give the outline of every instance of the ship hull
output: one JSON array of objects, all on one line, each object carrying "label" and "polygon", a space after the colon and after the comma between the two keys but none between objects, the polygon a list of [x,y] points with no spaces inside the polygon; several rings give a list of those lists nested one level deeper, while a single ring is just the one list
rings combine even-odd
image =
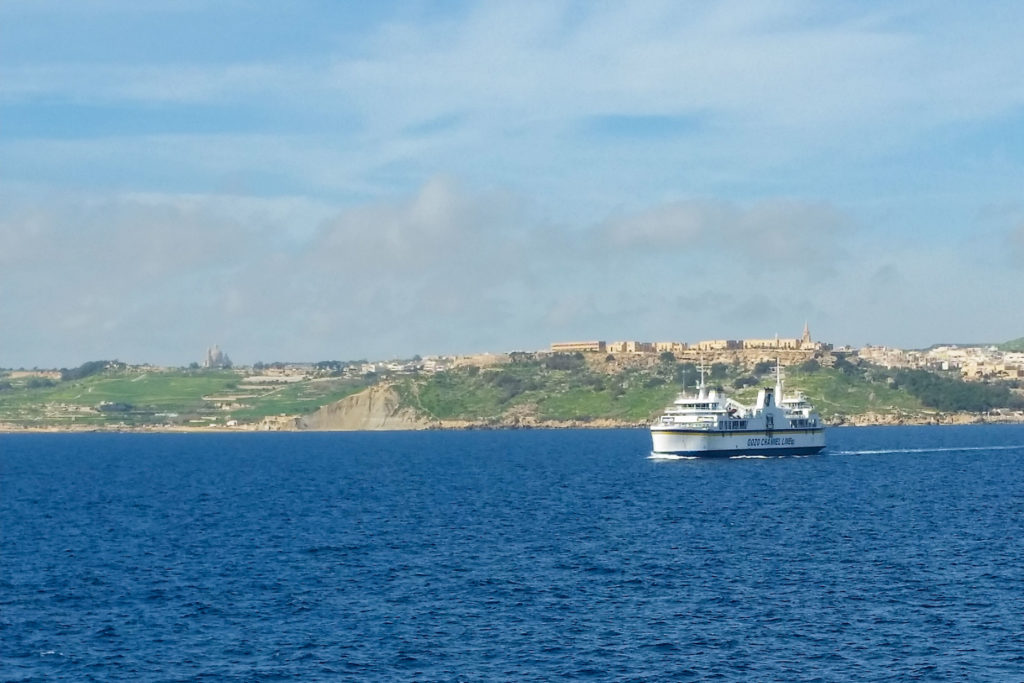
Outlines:
[{"label": "ship hull", "polygon": [[704,431],[666,428],[651,429],[654,454],[665,455],[704,457],[726,457],[738,455],[808,455],[820,452],[825,446],[824,429],[802,430],[776,430],[769,432]]}]

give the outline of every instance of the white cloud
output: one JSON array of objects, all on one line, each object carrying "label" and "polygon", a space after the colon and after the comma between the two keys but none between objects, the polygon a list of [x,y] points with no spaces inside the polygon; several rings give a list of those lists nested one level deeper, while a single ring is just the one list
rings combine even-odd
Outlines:
[{"label": "white cloud", "polygon": [[[0,66],[0,100],[19,104],[82,102],[110,107],[110,116],[146,117],[137,107],[183,106],[167,134],[121,135],[107,131],[85,140],[6,140],[0,150],[21,173],[66,184],[86,167],[127,186],[173,192],[220,192],[233,176],[264,173],[285,190],[334,201],[342,192],[362,201],[412,190],[431,176],[447,173],[486,186],[509,186],[531,194],[550,211],[594,219],[622,203],[631,209],[682,197],[726,195],[731,197],[816,196],[841,202],[843,193],[899,192],[886,184],[884,166],[894,154],[939,153],[933,138],[960,124],[998,121],[1024,107],[1024,87],[1015,71],[1022,55],[1012,19],[1015,5],[990,6],[990,11],[862,6],[846,8],[798,2],[691,5],[666,2],[624,3],[485,3],[460,14],[425,17],[415,13],[365,25],[359,38],[333,41],[333,49],[282,59],[190,60],[141,62],[10,63]],[[645,140],[589,134],[586,122],[606,116],[679,117],[695,124],[679,138]],[[260,132],[191,133],[188,121],[205,122],[212,108],[244,121],[255,112]],[[243,183],[242,192],[266,193]]]},{"label": "white cloud", "polygon": [[[0,67],[0,100],[33,124],[0,139],[8,189],[0,198],[0,313],[19,324],[6,348],[36,363],[78,361],[118,354],[129,360],[189,361],[215,340],[240,360],[494,349],[543,345],[555,337],[689,337],[783,334],[815,316],[837,341],[856,341],[862,327],[890,344],[941,332],[958,320],[1001,318],[996,304],[971,302],[950,283],[982,281],[998,300],[1021,283],[1019,266],[980,256],[970,217],[978,207],[1014,198],[1021,170],[1011,150],[985,156],[985,145],[1000,149],[1024,104],[1017,4],[957,7],[862,5],[847,7],[797,1],[739,4],[490,2],[431,17],[411,8],[336,36],[339,26],[313,26],[321,48],[203,59],[188,53],[149,61],[6,59]],[[1001,224],[989,231],[1023,261],[1024,231]],[[120,122],[155,111],[168,116],[128,135]],[[112,117],[77,127],[78,105]],[[221,133],[198,128],[213,111],[228,121]],[[32,116],[35,104],[50,106],[53,130]],[[968,159],[951,146],[963,137],[978,155]],[[959,318],[937,319],[922,311],[952,309]],[[256,121],[252,129],[233,128],[234,114]],[[111,21],[128,8],[108,1]],[[660,120],[679,125],[646,135]]]},{"label": "white cloud", "polygon": [[667,252],[713,253],[734,255],[754,263],[812,265],[843,256],[842,233],[852,227],[851,221],[833,208],[822,204],[793,201],[759,202],[747,207],[719,201],[691,201],[661,205],[650,210],[612,220],[604,228],[605,247],[611,249],[629,247]]},{"label": "white cloud", "polygon": [[179,63],[10,65],[3,68],[0,91],[4,98],[53,97],[92,101],[220,102],[272,97],[280,103],[315,94],[318,107],[358,106],[370,124],[391,131],[453,112],[478,112],[493,125],[512,126],[515,122],[573,118],[598,113],[653,114],[715,111],[732,125],[807,131],[813,128],[939,124],[967,117],[998,116],[1022,105],[1024,90],[1014,68],[1021,51],[1008,16],[1020,11],[1012,6],[941,14],[926,6],[917,13],[864,7],[857,12],[800,2],[695,6],[675,3],[490,3],[476,6],[464,17],[397,20],[367,27],[367,38],[329,54],[277,62],[196,63],[183,54]]},{"label": "white cloud", "polygon": [[879,254],[848,235],[849,219],[833,207],[789,201],[739,204],[706,200],[664,205],[564,233],[534,219],[525,200],[505,193],[474,191],[446,178],[435,178],[410,196],[356,207],[331,207],[297,199],[253,200],[227,196],[124,195],[99,201],[83,196],[49,204],[6,202],[0,218],[2,319],[19,321],[7,330],[0,365],[74,365],[96,357],[183,364],[196,359],[208,344],[218,343],[238,361],[375,357],[429,353],[542,348],[552,340],[577,337],[679,339],[797,334],[807,318],[818,336],[840,342],[882,340],[891,343],[958,337],[956,321],[969,321],[978,336],[997,339],[1006,322],[984,320],[990,308],[958,284],[968,281],[986,290],[985,303],[1010,306],[1022,273],[998,269],[978,272],[976,257],[955,248],[925,244]]}]

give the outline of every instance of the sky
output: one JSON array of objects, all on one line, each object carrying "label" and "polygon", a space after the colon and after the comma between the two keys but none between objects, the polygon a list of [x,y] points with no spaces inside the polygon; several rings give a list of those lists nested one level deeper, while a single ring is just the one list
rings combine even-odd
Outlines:
[{"label": "sky", "polygon": [[164,0],[4,0],[0,16],[0,367],[72,367],[95,358],[181,366],[200,359],[216,343],[238,363],[367,359],[540,349],[555,341],[798,337],[807,321],[815,340],[918,348],[941,342],[996,342],[1024,336],[1024,55],[1022,3],[846,2],[511,1],[287,2]]}]

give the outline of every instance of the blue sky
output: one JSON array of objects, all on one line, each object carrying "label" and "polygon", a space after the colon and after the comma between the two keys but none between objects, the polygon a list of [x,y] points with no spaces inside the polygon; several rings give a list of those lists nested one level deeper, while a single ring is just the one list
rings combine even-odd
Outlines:
[{"label": "blue sky", "polygon": [[6,0],[0,7],[0,310],[0,367],[71,366],[95,358],[174,364],[196,361],[215,342],[240,362],[383,357],[542,348],[555,339],[687,339],[797,336],[807,320],[815,337],[841,343],[922,346],[941,341],[999,341],[1024,335],[1018,301],[1024,282],[1024,57],[1018,31],[1024,16],[1020,3],[612,2],[167,2]]}]

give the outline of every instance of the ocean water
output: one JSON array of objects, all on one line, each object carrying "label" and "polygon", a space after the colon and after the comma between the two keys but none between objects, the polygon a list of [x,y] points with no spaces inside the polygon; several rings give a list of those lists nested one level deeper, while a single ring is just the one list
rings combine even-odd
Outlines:
[{"label": "ocean water", "polygon": [[642,430],[200,435],[0,435],[0,680],[34,680],[552,680],[1024,680],[1024,426],[832,428],[827,452],[807,457],[661,461],[649,459],[650,437]]}]

